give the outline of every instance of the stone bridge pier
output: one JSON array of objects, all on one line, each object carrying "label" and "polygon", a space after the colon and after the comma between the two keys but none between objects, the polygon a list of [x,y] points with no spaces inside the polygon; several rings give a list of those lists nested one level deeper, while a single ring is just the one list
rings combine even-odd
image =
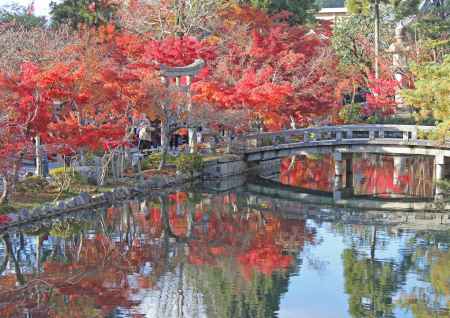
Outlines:
[{"label": "stone bridge pier", "polygon": [[435,158],[434,162],[435,180],[436,185],[435,190],[435,199],[438,200],[442,199],[445,193],[445,192],[440,183],[443,179],[448,178],[450,178],[450,157],[446,157],[443,155],[436,155]]},{"label": "stone bridge pier", "polygon": [[333,154],[335,165],[335,171],[333,193],[333,197],[335,201],[340,200],[345,197],[349,197],[354,194],[353,181],[353,172],[352,168],[353,164],[352,159],[352,153],[343,153],[336,150]]}]

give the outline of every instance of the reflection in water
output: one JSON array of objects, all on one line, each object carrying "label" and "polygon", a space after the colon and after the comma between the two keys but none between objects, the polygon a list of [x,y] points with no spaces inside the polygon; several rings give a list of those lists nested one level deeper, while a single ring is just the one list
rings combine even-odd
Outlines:
[{"label": "reflection in water", "polygon": [[281,165],[280,178],[280,182],[284,184],[294,186],[311,190],[315,190],[327,192],[333,192],[334,172],[334,160],[330,154],[324,155],[296,156],[282,160]]},{"label": "reflection in water", "polygon": [[355,194],[376,196],[383,197],[400,197],[404,196],[408,197],[429,198],[433,197],[433,169],[434,159],[431,157],[420,156],[414,157],[408,156],[392,156],[369,154],[363,154],[361,155],[354,155],[353,162]]},{"label": "reflection in water", "polygon": [[[301,317],[299,312],[308,312],[315,317],[330,317],[341,311],[340,317],[447,317],[450,295],[449,249],[450,232],[403,230],[400,225],[372,225],[352,220],[352,224],[344,224],[337,219],[324,222],[311,216],[286,216],[278,203],[246,193],[231,193],[216,195],[179,192],[155,199],[128,201],[91,214],[74,215],[67,220],[57,219],[40,227],[2,235],[0,246],[0,317],[7,317],[110,317]],[[298,294],[334,293],[330,299],[309,298],[299,301]],[[311,274],[320,271],[321,282],[307,280]],[[329,290],[336,282],[342,273],[342,286]]]},{"label": "reflection in water", "polygon": [[344,265],[345,285],[345,290],[349,297],[349,311],[353,317],[394,317],[393,312],[394,307],[393,298],[394,294],[405,281],[405,275],[410,266],[410,259],[411,255],[408,253],[402,255],[401,261],[397,263],[393,260],[377,260],[375,256],[377,241],[377,230],[374,226],[370,240],[370,255],[360,252],[353,246],[344,250],[342,256]]},{"label": "reflection in water", "polygon": [[[415,249],[413,266],[414,270],[419,276],[421,280],[431,282],[431,286],[422,286],[414,288],[413,291],[405,295],[401,300],[402,307],[411,310],[416,318],[434,317],[439,318],[449,317],[450,299],[450,246],[449,238],[450,232],[428,234],[412,238],[410,243]],[[446,311],[438,309],[444,307],[448,308]]]},{"label": "reflection in water", "polygon": [[[434,189],[433,184],[433,158],[424,156],[395,156],[372,154],[352,154],[353,185],[354,195],[369,195],[373,197],[392,198],[399,197],[432,198]],[[327,192],[333,192],[334,169],[334,160],[331,154],[323,155],[297,156],[286,158],[281,162],[280,182],[284,184],[312,190],[317,190]]]}]

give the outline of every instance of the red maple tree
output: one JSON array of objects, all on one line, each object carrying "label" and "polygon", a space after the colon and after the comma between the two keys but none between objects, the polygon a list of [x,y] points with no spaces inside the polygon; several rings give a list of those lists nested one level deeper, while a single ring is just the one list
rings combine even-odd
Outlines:
[{"label": "red maple tree", "polygon": [[249,8],[233,7],[226,12],[222,25],[217,29],[221,36],[217,38],[218,56],[217,61],[210,77],[195,84],[195,101],[212,103],[222,108],[240,109],[245,108],[250,109],[256,118],[263,118],[267,129],[277,129],[289,126],[292,122],[296,125],[305,125],[320,120],[332,120],[329,114],[334,113],[337,105],[335,101],[335,90],[337,78],[337,60],[331,51],[329,40],[330,30],[327,25],[319,25],[313,32],[302,26],[291,26],[277,17],[270,17],[259,11]]},{"label": "red maple tree", "polygon": [[366,94],[366,99],[367,103],[363,110],[365,115],[370,116],[377,115],[383,118],[390,115],[394,114],[396,109],[397,103],[395,99],[395,96],[399,87],[399,83],[394,79],[382,79],[384,78],[377,79],[372,76],[374,75],[369,75],[368,87],[371,93]]}]

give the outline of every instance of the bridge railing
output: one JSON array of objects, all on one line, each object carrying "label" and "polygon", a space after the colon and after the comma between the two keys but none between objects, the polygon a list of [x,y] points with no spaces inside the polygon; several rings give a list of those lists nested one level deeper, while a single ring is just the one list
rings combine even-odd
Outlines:
[{"label": "bridge railing", "polygon": [[254,150],[263,147],[271,147],[279,145],[298,143],[311,144],[336,144],[354,141],[365,141],[369,143],[371,141],[388,141],[401,143],[418,142],[420,138],[420,132],[428,133],[436,128],[432,126],[393,125],[392,125],[345,125],[341,126],[328,126],[298,129],[273,132],[250,133],[239,137],[232,143],[232,150],[235,152],[244,152]]}]

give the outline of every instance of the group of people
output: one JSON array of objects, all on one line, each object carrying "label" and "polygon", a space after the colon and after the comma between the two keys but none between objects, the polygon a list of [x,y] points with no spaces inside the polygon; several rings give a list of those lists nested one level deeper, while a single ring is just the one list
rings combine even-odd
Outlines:
[{"label": "group of people", "polygon": [[[159,129],[150,123],[143,123],[136,127],[134,133],[137,139],[138,149],[142,152],[144,152],[151,149],[156,148],[160,145],[160,138]],[[180,144],[187,143],[187,141],[185,137],[177,134],[173,134],[170,141],[170,149],[177,149]]]}]

